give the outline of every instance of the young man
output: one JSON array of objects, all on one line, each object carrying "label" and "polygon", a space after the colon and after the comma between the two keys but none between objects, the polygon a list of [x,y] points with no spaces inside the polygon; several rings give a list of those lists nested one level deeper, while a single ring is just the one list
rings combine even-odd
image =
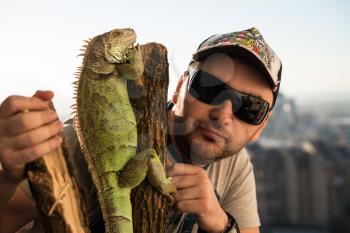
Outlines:
[{"label": "young man", "polygon": [[[259,220],[257,209],[253,169],[244,147],[248,142],[258,139],[267,122],[278,93],[281,71],[281,62],[265,41],[257,29],[252,28],[247,30],[220,35],[214,35],[203,42],[194,55],[188,69],[181,78],[169,105],[168,117],[169,127],[168,146],[170,158],[167,162],[169,176],[171,176],[178,190],[174,195],[176,212],[172,217],[168,232],[239,232],[248,233],[259,232]],[[4,169],[0,174],[0,232],[12,232],[23,224],[35,218],[37,214],[32,201],[28,195],[26,185],[19,185],[24,178],[23,171],[25,164],[59,146],[62,139],[53,136],[63,129],[55,114],[46,110],[47,103],[53,96],[53,92],[37,92],[34,98],[11,96],[0,105],[0,160]],[[95,193],[91,192],[93,185],[88,176],[83,157],[79,151],[77,139],[71,127],[66,127],[64,132],[71,143],[71,154],[74,154],[73,162],[77,165],[79,183],[87,200],[87,207],[90,221],[97,230],[99,214]],[[24,112],[25,109],[37,111]],[[6,229],[2,228],[6,221]]]}]

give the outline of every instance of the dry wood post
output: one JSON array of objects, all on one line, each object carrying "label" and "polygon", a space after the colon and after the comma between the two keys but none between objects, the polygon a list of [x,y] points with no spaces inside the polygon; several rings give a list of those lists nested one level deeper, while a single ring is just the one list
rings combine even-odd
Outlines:
[{"label": "dry wood post", "polygon": [[89,231],[87,219],[83,200],[75,179],[72,176],[72,168],[67,162],[68,151],[65,146],[67,144],[63,140],[63,145],[57,149],[30,163],[26,167],[28,179],[33,197],[36,203],[36,206],[41,216],[41,219],[46,233],[88,233]]},{"label": "dry wood post", "polygon": [[[140,80],[128,82],[128,90],[132,106],[133,106],[137,121],[138,135],[138,151],[148,148],[154,148],[157,152],[163,162],[166,149],[166,142],[167,120],[166,110],[167,92],[169,79],[167,55],[167,50],[163,45],[155,43],[149,43],[140,47],[143,55],[143,60],[145,68],[143,76]],[[172,208],[166,197],[161,195],[155,188],[151,187],[146,178],[137,188],[133,189],[131,197],[133,212],[133,225],[135,233],[165,233]]]}]

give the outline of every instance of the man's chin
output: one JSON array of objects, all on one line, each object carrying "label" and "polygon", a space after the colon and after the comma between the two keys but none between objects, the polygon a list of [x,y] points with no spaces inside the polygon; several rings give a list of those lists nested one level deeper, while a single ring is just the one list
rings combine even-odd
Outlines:
[{"label": "man's chin", "polygon": [[202,136],[197,134],[198,135],[193,135],[193,136],[190,141],[192,141],[192,144],[190,148],[190,159],[192,163],[200,165],[206,165],[211,163],[231,156],[238,152],[240,150],[236,150],[233,148],[229,149],[225,147],[225,143],[220,141],[216,141],[208,139]]},{"label": "man's chin", "polygon": [[200,165],[205,165],[215,161],[217,158],[221,156],[222,152],[221,148],[220,150],[220,145],[218,145],[218,142],[211,141],[200,139],[194,139],[193,138],[192,143],[190,150],[190,158],[191,162]]}]

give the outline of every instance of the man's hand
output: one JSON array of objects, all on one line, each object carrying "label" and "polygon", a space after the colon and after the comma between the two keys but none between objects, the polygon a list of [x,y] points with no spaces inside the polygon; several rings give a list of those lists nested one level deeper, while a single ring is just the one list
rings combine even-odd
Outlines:
[{"label": "man's hand", "polygon": [[170,176],[178,191],[174,194],[175,206],[179,211],[192,213],[197,215],[198,226],[208,232],[222,232],[228,222],[228,217],[218,202],[212,185],[204,169],[203,168],[188,164],[176,163],[172,165],[168,164],[168,176]]},{"label": "man's hand", "polygon": [[25,164],[34,160],[58,147],[62,143],[62,138],[57,135],[63,127],[62,123],[57,120],[57,114],[53,111],[48,109],[48,103],[53,97],[53,92],[49,91],[37,91],[33,97],[13,96],[8,97],[0,106],[0,161],[6,177],[10,182],[17,183],[24,179],[24,170]]},{"label": "man's hand", "polygon": [[32,161],[58,147],[62,143],[62,138],[56,136],[62,128],[62,123],[57,120],[57,116],[55,112],[48,109],[48,103],[53,97],[53,92],[47,91],[37,91],[33,97],[11,96],[0,104],[0,160],[3,170],[0,170],[0,232],[15,232],[26,223],[34,219],[37,214],[34,203],[17,184],[25,178],[24,170],[25,164]]}]

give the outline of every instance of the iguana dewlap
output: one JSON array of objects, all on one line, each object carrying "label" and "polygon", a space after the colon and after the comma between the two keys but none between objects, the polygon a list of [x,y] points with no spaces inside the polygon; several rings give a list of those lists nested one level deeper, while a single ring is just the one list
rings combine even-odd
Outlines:
[{"label": "iguana dewlap", "polygon": [[139,46],[134,46],[136,35],[132,29],[117,29],[95,37],[87,43],[84,55],[83,65],[78,74],[75,112],[74,121],[74,127],[77,132],[81,148],[88,164],[89,169],[98,192],[98,196],[107,232],[120,233],[132,233],[132,213],[130,199],[131,189],[140,184],[148,173],[150,183],[165,195],[176,191],[175,187],[166,176],[163,167],[154,149],[148,149],[136,155],[137,139],[137,127],[134,113],[129,101],[127,90],[127,80],[136,80],[141,76],[144,70],[141,53]]}]

